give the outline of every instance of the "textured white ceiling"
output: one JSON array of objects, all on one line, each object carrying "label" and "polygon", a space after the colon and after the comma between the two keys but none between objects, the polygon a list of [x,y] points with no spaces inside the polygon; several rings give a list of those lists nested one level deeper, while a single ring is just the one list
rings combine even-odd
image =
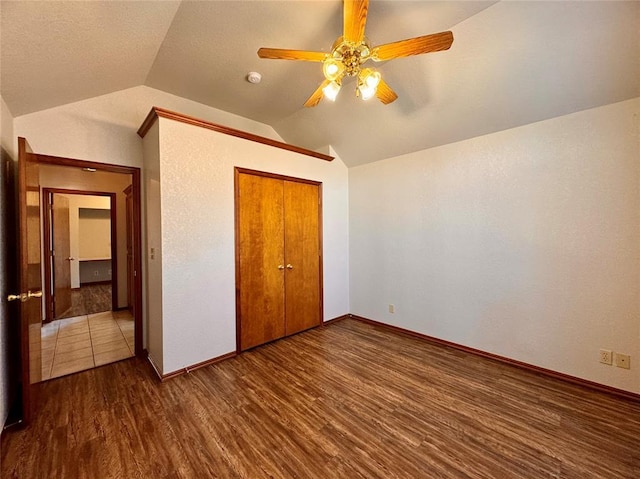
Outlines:
[{"label": "textured white ceiling", "polygon": [[[302,108],[303,103],[322,80],[321,64],[259,59],[255,53],[260,46],[328,51],[342,28],[342,2],[338,0],[314,1],[223,1],[15,2],[3,0],[0,4],[1,24],[0,93],[15,116],[143,84],[272,125],[286,141],[313,149],[331,144],[348,165],[355,165],[518,126],[588,108],[640,96],[640,2],[430,1],[371,1],[366,33],[373,45],[451,29],[456,37],[450,51],[400,59],[376,65],[400,98],[387,107],[376,101],[364,102],[354,97],[354,84],[347,81],[335,104],[323,100],[315,109]],[[251,69],[263,73],[263,82],[254,86],[243,79]]]}]

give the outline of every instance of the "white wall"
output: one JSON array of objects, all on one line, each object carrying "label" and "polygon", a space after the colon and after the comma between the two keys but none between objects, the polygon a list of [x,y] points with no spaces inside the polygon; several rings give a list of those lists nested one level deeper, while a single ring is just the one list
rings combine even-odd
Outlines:
[{"label": "white wall", "polygon": [[144,273],[143,278],[145,295],[143,305],[146,315],[146,343],[149,356],[161,373],[163,369],[163,306],[162,285],[163,273],[162,258],[161,189],[160,176],[159,125],[156,121],[143,139],[144,160],[143,181],[145,194],[143,208],[145,212],[145,221],[142,227],[142,266]]},{"label": "white wall", "polygon": [[65,195],[69,200],[69,219],[70,241],[70,254],[75,260],[71,262],[71,288],[80,288],[80,262],[77,260],[81,257],[80,252],[80,233],[79,208],[93,208],[110,209],[110,198],[105,196],[73,195]]},{"label": "white wall", "polygon": [[5,167],[6,162],[11,162],[17,159],[13,145],[14,128],[12,115],[4,101],[0,95],[0,186],[2,190],[0,197],[2,204],[0,208],[0,293],[2,300],[0,304],[0,432],[4,425],[8,414],[8,389],[9,385],[8,378],[8,340],[7,331],[10,320],[14,321],[18,319],[9,317],[9,305],[4,299],[10,292],[9,277],[16,275],[10,271],[9,259],[6,253],[10,244],[14,243],[13,239],[9,238],[6,230],[8,221],[11,221],[10,212],[6,210],[9,202],[5,195],[13,190],[9,182],[14,181],[7,174]]},{"label": "white wall", "polygon": [[329,162],[174,121],[161,118],[159,122],[161,214],[163,349],[163,374],[234,351],[236,347],[234,205],[234,167],[239,166],[323,182],[324,294],[324,320],[349,313],[348,242],[348,174],[346,166],[339,158]]},{"label": "white wall", "polygon": [[111,214],[109,210],[81,207],[79,210],[79,246],[80,259],[111,259]]},{"label": "white wall", "polygon": [[137,131],[153,106],[157,106],[278,140],[281,139],[270,126],[251,120],[145,86],[140,86],[128,89],[30,114],[15,118],[15,135],[25,137],[34,151],[38,153],[120,165],[139,167],[143,165],[142,152],[142,144]]},{"label": "white wall", "polygon": [[[640,124],[640,99],[635,99],[350,169],[350,211],[351,313],[624,390],[640,393]],[[600,347],[632,355],[631,371],[601,364],[597,360]],[[395,314],[388,313],[388,303],[395,304]]]}]

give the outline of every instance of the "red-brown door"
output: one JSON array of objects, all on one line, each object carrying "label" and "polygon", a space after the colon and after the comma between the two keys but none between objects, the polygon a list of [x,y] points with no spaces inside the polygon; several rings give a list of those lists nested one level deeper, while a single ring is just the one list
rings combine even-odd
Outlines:
[{"label": "red-brown door", "polygon": [[52,222],[53,254],[52,261],[53,265],[54,303],[54,319],[65,317],[65,313],[72,307],[71,290],[71,270],[69,214],[69,199],[61,194],[52,193]]},{"label": "red-brown door", "polygon": [[318,183],[253,172],[243,172],[239,170],[237,174],[236,193],[237,281],[239,350],[244,350],[321,324],[322,300],[321,296],[320,187]]},{"label": "red-brown door", "polygon": [[18,171],[18,189],[19,245],[18,250],[20,291],[8,298],[20,302],[20,338],[11,338],[20,342],[21,374],[22,422],[27,425],[30,421],[36,402],[36,385],[41,379],[41,352],[42,300],[40,221],[40,193],[38,164],[31,154],[31,150],[24,138],[19,138]]},{"label": "red-brown door", "polygon": [[317,326],[321,324],[320,272],[319,211],[319,185],[289,181],[284,181],[284,199],[285,239],[284,243],[286,264],[285,269],[285,310],[286,336]]},{"label": "red-brown door", "polygon": [[284,336],[285,332],[284,317],[284,277],[285,271],[283,241],[284,235],[282,180],[246,174],[239,174],[237,187],[238,195],[237,203],[238,211],[237,223],[239,239],[239,305],[241,322],[240,335],[240,349],[244,350]]}]

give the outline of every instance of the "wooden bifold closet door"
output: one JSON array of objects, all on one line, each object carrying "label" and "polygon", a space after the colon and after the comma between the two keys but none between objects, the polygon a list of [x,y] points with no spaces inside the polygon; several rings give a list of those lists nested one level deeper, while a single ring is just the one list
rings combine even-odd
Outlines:
[{"label": "wooden bifold closet door", "polygon": [[238,349],[243,350],[311,328],[321,324],[321,276],[320,183],[237,169],[236,174],[236,251],[238,335]]}]

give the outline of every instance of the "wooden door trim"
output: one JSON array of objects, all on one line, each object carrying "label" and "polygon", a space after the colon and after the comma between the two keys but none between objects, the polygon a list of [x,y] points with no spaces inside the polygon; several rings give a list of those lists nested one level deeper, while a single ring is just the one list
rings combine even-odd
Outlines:
[{"label": "wooden door trim", "polygon": [[[134,288],[135,293],[134,310],[134,347],[136,356],[144,357],[142,322],[142,269],[141,216],[141,172],[140,168],[68,158],[42,154],[30,153],[36,162],[44,164],[82,168],[93,168],[99,171],[127,174],[131,174],[131,184],[133,189],[134,209],[133,225],[134,229],[134,267],[136,272]],[[19,142],[25,139],[20,137]]]},{"label": "wooden door trim", "polygon": [[327,161],[333,161],[335,157],[272,139],[218,124],[154,106],[149,113],[143,122],[137,133],[142,139],[144,137],[156,120],[160,117],[207,129],[228,135],[259,143]]},{"label": "wooden door trim", "polygon": [[[51,224],[49,212],[51,208],[50,194],[61,194],[110,197],[111,262],[112,277],[111,281],[112,291],[112,303],[111,307],[113,311],[118,310],[118,288],[117,247],[117,212],[116,193],[96,191],[43,187],[42,193],[43,220],[45,255],[44,277],[45,283],[45,307],[46,314],[43,322],[50,322],[55,319],[55,313],[53,309],[53,293],[51,289],[51,285],[53,276],[49,251],[49,247],[51,243]],[[75,259],[79,262],[79,257]]]},{"label": "wooden door trim", "polygon": [[117,308],[120,309],[125,309],[133,313],[133,305],[131,300],[132,294],[131,290],[135,281],[130,273],[129,265],[130,247],[132,250],[134,246],[132,237],[133,229],[133,189],[131,184],[123,190],[125,197],[125,223],[126,221],[125,229],[126,241],[125,245],[126,249],[127,287],[127,304],[126,308]]},{"label": "wooden door trim", "polygon": [[283,175],[273,173],[239,167],[235,167],[236,175],[241,174],[247,174],[282,180],[321,186],[322,182],[306,179]]},{"label": "wooden door trim", "polygon": [[318,195],[319,203],[318,212],[319,216],[318,220],[319,250],[319,321],[318,326],[323,325],[323,311],[324,295],[323,272],[323,209],[322,210],[323,197],[322,182],[256,170],[239,167],[234,167],[234,199],[235,267],[236,280],[235,285],[236,309],[236,354],[242,352],[240,343],[241,333],[240,292],[240,249],[239,226],[239,174],[246,174],[265,177],[269,178],[314,185],[318,187]]}]

